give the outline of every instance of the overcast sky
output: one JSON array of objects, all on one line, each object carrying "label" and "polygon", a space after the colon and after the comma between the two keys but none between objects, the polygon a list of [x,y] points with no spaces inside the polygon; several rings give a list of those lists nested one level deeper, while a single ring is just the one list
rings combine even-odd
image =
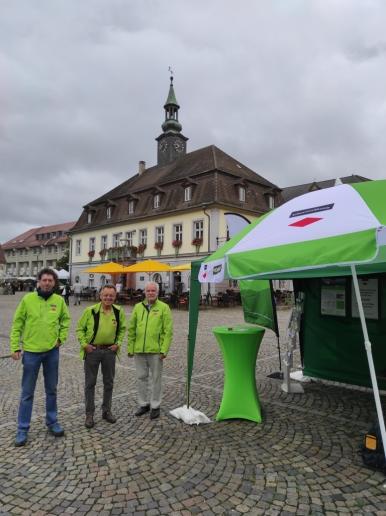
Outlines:
[{"label": "overcast sky", "polygon": [[188,151],[214,144],[280,187],[356,173],[374,179],[386,177],[386,2],[382,0],[193,0],[34,0],[0,0],[0,243],[32,227],[74,220],[79,217],[83,206],[136,173],[139,160],[145,160],[148,167],[156,164],[156,137],[160,135],[169,83],[168,66],[173,67],[175,89],[184,135],[189,138]]}]

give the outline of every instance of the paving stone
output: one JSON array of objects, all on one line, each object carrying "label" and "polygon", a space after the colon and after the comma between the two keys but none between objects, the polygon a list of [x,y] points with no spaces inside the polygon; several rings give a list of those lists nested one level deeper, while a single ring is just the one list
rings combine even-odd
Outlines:
[{"label": "paving stone", "polygon": [[[264,407],[264,422],[260,425],[244,420],[232,420],[194,427],[184,424],[168,415],[168,411],[184,404],[186,350],[188,315],[186,311],[174,311],[175,335],[173,346],[164,366],[164,398],[160,420],[152,423],[148,417],[137,418],[132,415],[136,407],[135,373],[133,365],[123,354],[117,366],[113,400],[117,423],[111,426],[101,419],[99,409],[103,391],[100,377],[96,389],[97,408],[94,429],[84,429],[84,377],[75,336],[75,323],[86,304],[79,307],[70,306],[73,318],[69,341],[62,347],[58,400],[60,420],[67,431],[64,439],[55,439],[47,433],[45,426],[45,399],[42,378],[38,380],[28,446],[16,450],[13,446],[22,368],[20,363],[0,360],[2,387],[0,394],[0,448],[3,452],[0,467],[0,513],[32,515],[77,514],[99,515],[126,514],[150,515],[163,514],[189,515],[196,514],[258,515],[309,514],[386,514],[384,478],[380,473],[364,468],[357,451],[374,413],[372,392],[347,388],[331,383],[313,382],[305,385],[305,395],[284,394],[279,381],[266,376],[278,370],[277,339],[267,331],[259,351],[256,372],[256,379],[261,402]],[[223,361],[210,328],[217,325],[232,325],[243,321],[242,310],[236,307],[227,309],[210,309],[200,312],[195,363],[191,394],[192,405],[214,419],[220,405],[223,386]],[[7,354],[7,335],[20,293],[13,296],[0,296],[1,331],[0,338],[0,354]],[[279,324],[283,335],[289,311],[279,311]],[[128,315],[133,307],[124,307]],[[301,363],[296,353],[294,363]]]}]

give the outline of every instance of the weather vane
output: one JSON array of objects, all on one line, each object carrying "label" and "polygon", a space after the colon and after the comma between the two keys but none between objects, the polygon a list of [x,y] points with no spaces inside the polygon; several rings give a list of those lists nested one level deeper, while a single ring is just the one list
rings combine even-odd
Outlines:
[{"label": "weather vane", "polygon": [[168,68],[168,70],[171,75],[170,79],[171,81],[172,83],[173,81],[173,75],[174,73],[170,65]]}]

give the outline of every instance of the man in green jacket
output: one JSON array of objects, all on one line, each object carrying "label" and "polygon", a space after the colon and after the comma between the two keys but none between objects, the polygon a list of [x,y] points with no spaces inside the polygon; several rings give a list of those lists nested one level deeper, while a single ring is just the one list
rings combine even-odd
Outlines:
[{"label": "man in green jacket", "polygon": [[23,351],[23,364],[22,389],[18,414],[18,428],[15,442],[15,446],[22,446],[26,444],[29,430],[35,389],[40,368],[42,364],[46,397],[46,424],[49,430],[56,438],[64,435],[64,431],[57,419],[57,391],[59,360],[59,348],[66,340],[70,324],[70,318],[68,309],[62,297],[54,293],[58,280],[56,273],[52,269],[46,268],[40,271],[38,275],[38,286],[37,291],[24,296],[17,308],[13,320],[10,338],[11,353],[14,360],[20,360]]},{"label": "man in green jacket", "polygon": [[[162,391],[162,377],[163,361],[166,357],[172,340],[173,332],[173,323],[169,306],[158,299],[159,287],[156,282],[148,282],[145,287],[145,300],[135,305],[128,325],[128,356],[135,358],[139,408],[134,415],[140,416],[150,411],[150,418],[155,419],[159,417]],[[149,379],[149,371],[151,375],[150,386],[150,398],[148,397]]]},{"label": "man in green jacket", "polygon": [[94,424],[95,398],[95,389],[99,367],[101,365],[104,387],[102,409],[102,418],[111,423],[115,423],[117,418],[111,413],[113,385],[114,381],[116,356],[120,349],[126,329],[126,320],[124,311],[122,307],[114,304],[117,295],[115,285],[106,285],[100,289],[100,303],[86,308],[78,323],[76,333],[81,346],[81,356],[84,360],[85,382],[85,403],[86,415],[85,424],[86,428],[92,428]]}]

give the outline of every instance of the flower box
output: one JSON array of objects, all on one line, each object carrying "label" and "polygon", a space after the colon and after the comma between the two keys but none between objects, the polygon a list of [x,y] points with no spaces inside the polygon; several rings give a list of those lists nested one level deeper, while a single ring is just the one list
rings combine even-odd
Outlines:
[{"label": "flower box", "polygon": [[200,247],[202,245],[203,241],[203,239],[198,237],[192,240],[192,245],[197,246],[195,247]]}]

